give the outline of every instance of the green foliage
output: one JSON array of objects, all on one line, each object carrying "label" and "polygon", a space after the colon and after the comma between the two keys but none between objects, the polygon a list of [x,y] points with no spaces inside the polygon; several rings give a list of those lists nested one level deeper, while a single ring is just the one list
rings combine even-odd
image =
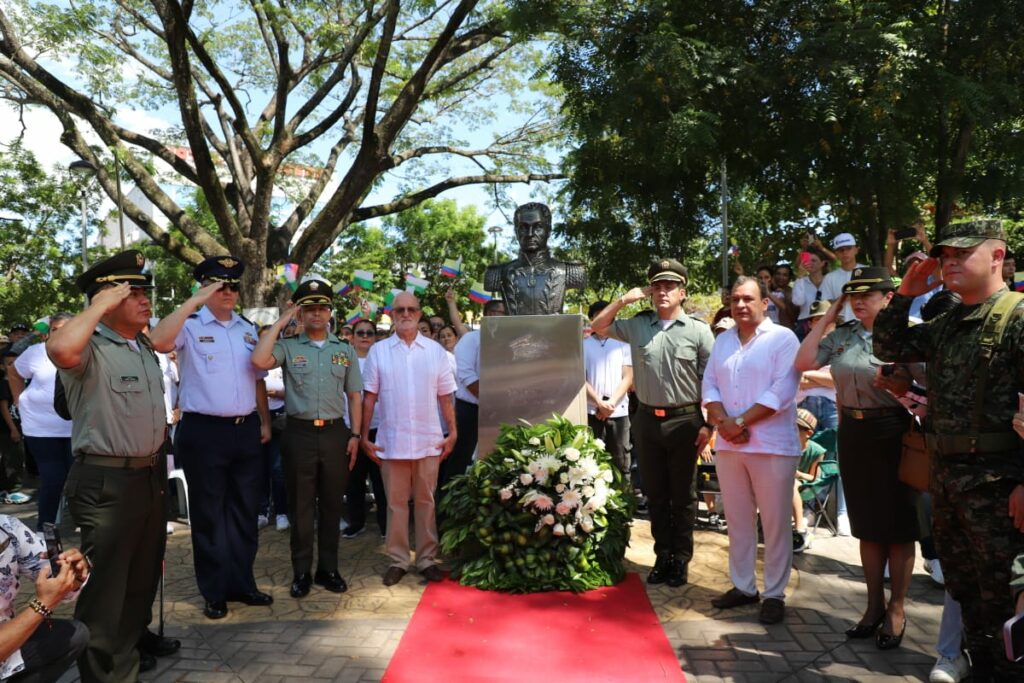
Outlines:
[{"label": "green foliage", "polygon": [[[384,219],[381,225],[357,224],[336,243],[332,256],[322,259],[316,270],[333,282],[342,281],[350,282],[354,269],[370,270],[375,274],[375,288],[368,298],[379,304],[391,288],[405,289],[404,275],[414,270],[431,283],[421,301],[426,310],[447,316],[447,305],[443,296],[450,286],[455,285],[460,311],[475,305],[468,300],[469,279],[482,280],[484,269],[490,262],[492,251],[486,244],[485,219],[473,206],[459,207],[454,200],[428,200],[417,206]],[[462,258],[464,277],[457,281],[441,276],[440,270],[444,260]]]},{"label": "green foliage", "polygon": [[[453,565],[453,575],[463,584],[483,589],[516,592],[567,590],[578,592],[615,584],[624,577],[623,560],[629,537],[634,502],[630,485],[587,426],[576,426],[558,415],[540,425],[503,426],[493,453],[475,462],[466,474],[457,476],[446,485],[440,509],[445,514],[440,547]],[[574,494],[577,502],[567,511],[557,506]]]},{"label": "green foliage", "polygon": [[[0,276],[5,284],[0,288],[0,329],[6,330],[14,322],[30,323],[36,319],[63,310],[77,311],[81,306],[81,296],[74,288],[73,279],[80,271],[80,252],[71,234],[80,235],[78,187],[65,171],[55,176],[49,175],[30,152],[17,143],[4,150],[0,150],[0,206],[9,218],[0,219]],[[96,202],[95,194],[89,200]]]}]

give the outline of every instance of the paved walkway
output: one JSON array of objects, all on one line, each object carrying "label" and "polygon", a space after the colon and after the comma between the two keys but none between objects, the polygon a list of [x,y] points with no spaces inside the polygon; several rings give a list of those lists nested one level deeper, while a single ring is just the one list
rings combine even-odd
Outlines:
[{"label": "paved walkway", "polygon": [[[176,523],[176,531],[168,540],[165,598],[166,632],[183,640],[179,655],[159,660],[159,668],[142,676],[148,682],[282,683],[292,681],[378,682],[425,587],[415,574],[388,589],[379,580],[387,566],[375,526],[355,540],[342,540],[342,571],[349,584],[349,592],[337,596],[316,587],[306,599],[296,601],[288,596],[291,573],[288,557],[288,534],[268,528],[261,531],[256,573],[258,585],[276,598],[273,607],[261,608],[230,604],[230,616],[216,623],[205,619],[193,578],[189,527]],[[677,589],[660,586],[647,590],[688,680],[704,683],[714,681],[872,681],[927,680],[941,612],[942,593],[922,571],[920,557],[911,590],[906,635],[901,649],[882,653],[870,641],[849,643],[842,633],[859,616],[865,602],[856,540],[819,534],[811,550],[797,557],[788,593],[786,622],[766,627],[757,621],[757,605],[724,612],[710,608],[709,599],[729,587],[726,536],[699,530],[687,586]],[[652,559],[652,542],[647,521],[637,519],[628,556],[629,569],[645,576]],[[0,511],[28,517],[34,504],[19,508],[7,507]],[[66,529],[66,545],[74,545],[74,529]],[[61,682],[78,681],[71,671]],[[453,670],[449,682],[462,681]]]}]

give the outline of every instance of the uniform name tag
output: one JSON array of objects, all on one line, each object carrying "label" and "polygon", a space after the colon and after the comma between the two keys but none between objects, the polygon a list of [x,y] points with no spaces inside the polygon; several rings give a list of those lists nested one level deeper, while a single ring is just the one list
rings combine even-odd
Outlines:
[{"label": "uniform name tag", "polygon": [[298,355],[292,358],[292,366],[300,368],[306,367],[308,363],[308,359],[303,355]]},{"label": "uniform name tag", "polygon": [[200,336],[197,340],[201,343],[211,343],[215,342],[215,338],[212,336]]},{"label": "uniform name tag", "polygon": [[138,377],[136,376],[121,376],[120,379],[121,382],[136,382],[138,381]]}]

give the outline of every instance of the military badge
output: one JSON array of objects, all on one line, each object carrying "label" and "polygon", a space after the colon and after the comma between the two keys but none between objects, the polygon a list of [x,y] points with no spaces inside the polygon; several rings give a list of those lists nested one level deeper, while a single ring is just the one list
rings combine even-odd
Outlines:
[{"label": "military badge", "polygon": [[218,264],[225,268],[230,268],[234,267],[237,263],[235,259],[229,258],[223,258],[218,260]]},{"label": "military badge", "polygon": [[308,360],[306,356],[302,355],[297,355],[292,358],[292,366],[298,368],[305,368],[308,364]]},{"label": "military badge", "polygon": [[258,341],[255,335],[250,332],[246,332],[244,336],[244,340],[246,344],[249,344],[255,346]]},{"label": "military badge", "polygon": [[136,263],[139,268],[143,268],[145,264],[145,259],[142,253],[136,253]]}]

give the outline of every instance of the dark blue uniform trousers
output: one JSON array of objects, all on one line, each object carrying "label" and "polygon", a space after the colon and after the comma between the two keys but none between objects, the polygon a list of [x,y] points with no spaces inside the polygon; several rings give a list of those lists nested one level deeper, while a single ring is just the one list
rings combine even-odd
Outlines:
[{"label": "dark blue uniform trousers", "polygon": [[207,601],[223,601],[230,597],[256,591],[253,567],[258,545],[257,515],[264,482],[259,419],[254,412],[237,425],[234,419],[185,412],[176,432],[176,452],[188,483],[191,528],[195,573],[200,592]]}]

